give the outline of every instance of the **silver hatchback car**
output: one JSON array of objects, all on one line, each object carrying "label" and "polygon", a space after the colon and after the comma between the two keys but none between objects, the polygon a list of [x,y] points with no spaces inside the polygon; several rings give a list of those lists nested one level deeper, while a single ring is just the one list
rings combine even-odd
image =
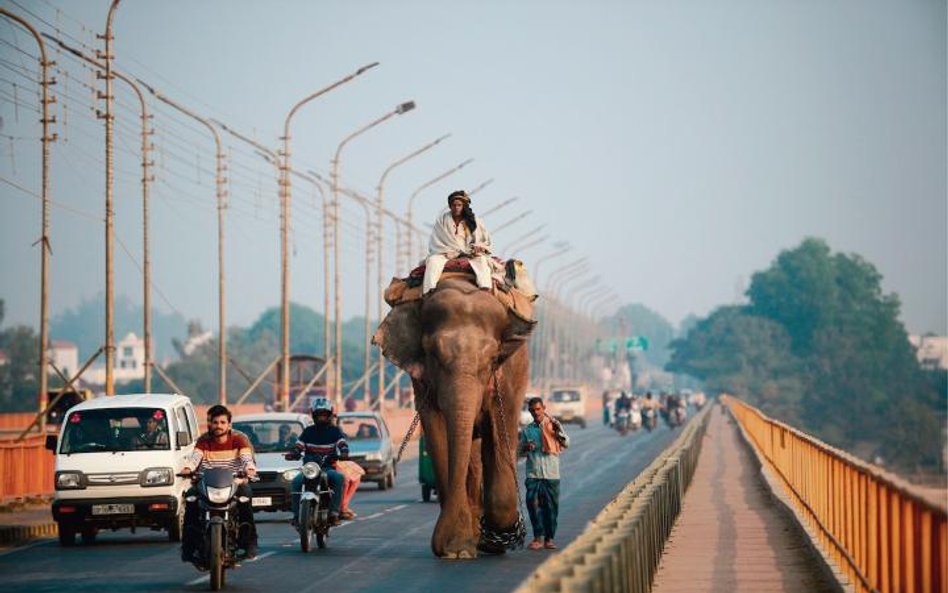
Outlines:
[{"label": "silver hatchback car", "polygon": [[362,482],[375,481],[381,491],[394,487],[396,474],[395,457],[390,432],[380,413],[369,411],[354,411],[338,413],[338,424],[346,435],[350,451],[350,459],[355,462],[366,472]]},{"label": "silver hatchback car", "polygon": [[305,428],[314,423],[308,414],[294,413],[268,412],[264,413],[240,415],[233,417],[233,428],[247,434],[254,448],[259,481],[249,483],[253,494],[252,506],[255,511],[290,511],[290,493],[292,480],[299,473],[301,464],[297,461],[288,461],[284,459],[284,453],[295,449],[296,441]]}]

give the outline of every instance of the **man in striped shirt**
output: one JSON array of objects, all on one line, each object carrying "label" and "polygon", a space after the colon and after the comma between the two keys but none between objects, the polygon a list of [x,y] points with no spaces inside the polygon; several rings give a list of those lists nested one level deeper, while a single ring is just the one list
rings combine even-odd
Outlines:
[{"label": "man in striped shirt", "polygon": [[[242,471],[250,478],[256,474],[252,445],[245,433],[231,429],[231,413],[224,405],[215,405],[208,409],[207,418],[208,431],[197,440],[193,452],[181,473],[186,475],[202,469],[224,468],[235,472]],[[245,550],[245,557],[249,559],[257,556],[257,536],[251,503],[252,492],[245,478],[241,480],[237,488],[237,497],[245,497],[246,502],[238,502],[238,519],[241,524],[237,546]],[[184,537],[182,543],[182,561],[193,562],[193,557],[201,538],[198,504],[196,500],[186,504]],[[196,495],[196,488],[191,488],[186,495],[187,499]]]}]

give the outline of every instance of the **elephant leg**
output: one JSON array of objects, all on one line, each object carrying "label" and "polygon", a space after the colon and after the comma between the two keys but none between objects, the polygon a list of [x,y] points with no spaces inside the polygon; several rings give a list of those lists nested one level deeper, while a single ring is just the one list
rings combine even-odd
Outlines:
[{"label": "elephant leg", "polygon": [[483,487],[483,472],[481,460],[481,455],[482,439],[477,437],[472,440],[471,459],[467,480],[467,492],[468,504],[473,520],[472,525],[473,529],[471,533],[472,538],[477,541],[480,535],[480,528],[478,520],[482,513]]},{"label": "elephant leg", "polygon": [[447,487],[447,442],[445,421],[440,411],[425,409],[419,413],[426,440],[426,449],[432,462],[438,495],[439,506],[444,506],[444,498],[442,494]]},{"label": "elephant leg", "polygon": [[[507,531],[516,523],[518,516],[517,476],[515,470],[515,449],[517,441],[517,417],[509,406],[509,402],[505,401],[504,417],[507,421],[505,426],[501,424],[499,411],[492,408],[484,423],[483,438],[481,453],[484,481],[484,516],[487,527],[499,531]],[[482,551],[492,553],[502,553],[504,548],[490,545],[482,541],[479,546]]]}]

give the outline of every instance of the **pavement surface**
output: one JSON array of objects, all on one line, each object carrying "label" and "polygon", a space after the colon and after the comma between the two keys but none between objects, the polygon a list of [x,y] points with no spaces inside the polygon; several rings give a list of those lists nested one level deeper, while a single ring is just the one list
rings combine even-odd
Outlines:
[{"label": "pavement surface", "polygon": [[[301,593],[373,591],[477,593],[512,590],[553,552],[521,550],[479,560],[447,561],[434,558],[428,544],[439,511],[436,502],[422,503],[416,460],[402,460],[395,490],[377,491],[374,485],[364,485],[356,495],[351,506],[360,516],[332,531],[327,549],[301,553],[296,532],[288,526],[289,513],[258,513],[256,517],[260,542],[259,558],[227,573],[227,590],[245,592],[284,590]],[[55,591],[124,592],[207,591],[208,577],[179,560],[179,545],[168,543],[164,532],[101,532],[95,544],[63,548],[49,537],[0,552],[0,575],[5,593]],[[668,445],[678,433],[662,425],[650,433],[641,431],[623,437],[602,425],[590,422],[588,429],[567,426],[573,445],[562,455],[562,484],[557,541],[562,547],[582,532],[589,520]],[[519,463],[521,489],[524,465]]]},{"label": "pavement surface", "polygon": [[838,590],[820,569],[803,532],[773,498],[732,420],[720,407],[713,410],[694,479],[685,496],[682,511],[666,544],[660,566],[653,583],[652,593],[683,593],[702,592],[725,593],[754,592],[818,593]]}]

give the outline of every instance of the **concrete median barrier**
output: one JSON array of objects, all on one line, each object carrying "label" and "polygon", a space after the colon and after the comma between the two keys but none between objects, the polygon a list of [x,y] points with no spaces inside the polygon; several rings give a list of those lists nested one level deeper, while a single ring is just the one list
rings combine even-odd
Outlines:
[{"label": "concrete median barrier", "polygon": [[558,554],[545,561],[517,588],[515,593],[588,592],[622,591],[636,593],[649,591],[666,542],[676,518],[681,510],[683,498],[694,474],[711,407],[707,406],[689,423],[672,445],[657,458],[631,482],[591,521],[586,530]]}]

